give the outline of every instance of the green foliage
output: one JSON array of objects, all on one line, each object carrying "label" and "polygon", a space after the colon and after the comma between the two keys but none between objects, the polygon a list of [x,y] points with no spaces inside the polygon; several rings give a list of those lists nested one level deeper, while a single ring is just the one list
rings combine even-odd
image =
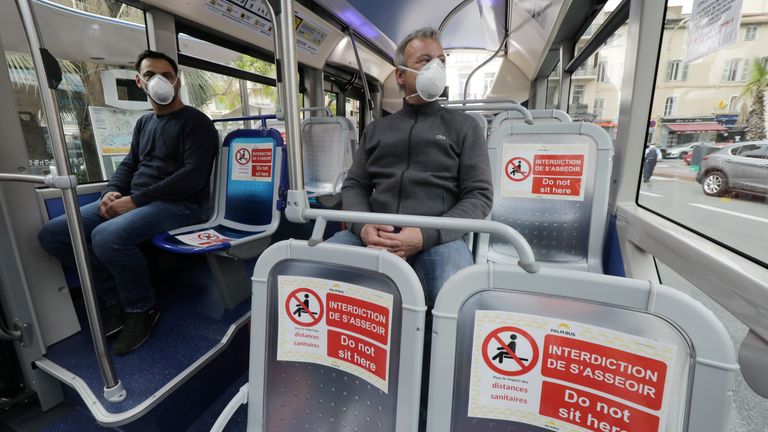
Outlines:
[{"label": "green foliage", "polygon": [[752,60],[750,73],[743,94],[750,96],[751,100],[749,113],[747,119],[747,130],[746,139],[751,141],[756,140],[762,140],[766,138],[765,117],[765,92],[768,85],[768,69],[759,57]]}]

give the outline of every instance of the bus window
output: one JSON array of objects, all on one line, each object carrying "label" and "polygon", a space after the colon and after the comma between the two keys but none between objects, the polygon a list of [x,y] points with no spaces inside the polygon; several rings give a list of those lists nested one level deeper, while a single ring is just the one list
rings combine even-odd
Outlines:
[{"label": "bus window", "polygon": [[346,109],[345,116],[351,120],[355,126],[356,135],[360,138],[360,121],[361,117],[360,108],[361,108],[359,100],[348,97],[346,97],[345,101],[345,105]]},{"label": "bus window", "polygon": [[[492,51],[472,49],[452,49],[446,51],[446,82],[449,89],[449,100],[464,100],[464,92],[469,76],[476,67],[488,59]],[[486,98],[492,87],[494,81],[502,62],[502,58],[498,57],[476,72],[469,83],[466,99],[482,99]]]},{"label": "bus window", "polygon": [[[85,12],[108,18],[94,37],[109,37],[118,32],[124,37],[124,44],[135,48],[130,54],[120,53],[112,57],[101,49],[101,45],[82,45],[75,58],[58,57],[63,73],[63,80],[57,92],[57,96],[71,171],[81,184],[106,180],[127,151],[125,144],[130,142],[134,121],[144,112],[136,109],[136,103],[149,107],[143,92],[137,92],[133,81],[135,56],[147,47],[144,14],[141,10],[113,0],[98,2],[56,1],[62,6],[47,6],[60,8],[62,13],[71,14],[76,21]],[[54,164],[51,143],[33,65],[28,46],[24,42],[24,46],[4,46],[15,99],[29,157],[28,173],[37,175],[50,173]],[[59,39],[70,33],[54,26],[44,26],[40,28],[44,42]],[[19,40],[3,33],[3,41]],[[1,28],[2,33],[13,29]],[[125,102],[125,106],[116,106]]]},{"label": "bus window", "polygon": [[[623,76],[626,41],[627,24],[625,24],[605,40],[602,46],[572,74],[568,112],[575,121],[585,121],[594,123],[604,128],[615,141],[617,132],[621,85]],[[612,11],[609,7],[605,7],[597,16],[589,28],[598,27],[608,18]],[[588,43],[590,31],[586,31],[575,46],[577,53]]]},{"label": "bus window", "polygon": [[744,0],[740,25],[732,42],[707,53],[699,53],[689,42],[692,21],[692,2],[669,1],[660,50],[647,141],[658,147],[663,159],[644,149],[644,171],[637,198],[638,204],[709,238],[762,265],[768,265],[768,249],[764,246],[768,224],[768,147],[764,98],[768,77],[765,59],[768,55],[768,6],[764,2]]},{"label": "bus window", "polygon": [[[178,36],[182,83],[186,89],[184,93],[187,103],[199,109],[213,119],[237,117],[248,115],[275,114],[277,107],[277,93],[275,85],[269,85],[276,76],[275,64],[181,33]],[[221,133],[225,134],[235,129],[243,127],[243,122],[215,123]]]},{"label": "bus window", "polygon": [[325,98],[324,101],[325,105],[331,112],[333,116],[337,116],[337,94],[332,92],[325,91],[324,94]]},{"label": "bus window", "polygon": [[547,83],[545,105],[545,109],[557,109],[559,104],[560,72],[560,62],[558,62],[550,73],[547,78]]}]

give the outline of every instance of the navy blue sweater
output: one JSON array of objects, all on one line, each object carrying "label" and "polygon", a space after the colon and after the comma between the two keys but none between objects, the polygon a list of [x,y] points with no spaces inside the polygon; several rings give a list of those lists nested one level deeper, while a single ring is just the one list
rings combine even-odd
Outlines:
[{"label": "navy blue sweater", "polygon": [[135,126],[130,151],[108,182],[105,193],[111,191],[119,191],[124,197],[129,195],[136,206],[142,206],[154,201],[188,201],[203,206],[209,201],[209,182],[212,166],[218,147],[218,134],[211,120],[203,113],[193,107],[186,106],[167,115],[159,116],[154,113],[149,113],[141,117]]}]

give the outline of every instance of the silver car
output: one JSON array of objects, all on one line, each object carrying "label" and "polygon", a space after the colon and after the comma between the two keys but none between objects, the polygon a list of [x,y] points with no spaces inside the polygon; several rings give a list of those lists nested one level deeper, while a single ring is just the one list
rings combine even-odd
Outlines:
[{"label": "silver car", "polygon": [[768,141],[748,142],[729,145],[714,153],[708,155],[703,158],[697,180],[701,184],[705,194],[711,196],[721,196],[730,191],[740,191],[768,195]]}]

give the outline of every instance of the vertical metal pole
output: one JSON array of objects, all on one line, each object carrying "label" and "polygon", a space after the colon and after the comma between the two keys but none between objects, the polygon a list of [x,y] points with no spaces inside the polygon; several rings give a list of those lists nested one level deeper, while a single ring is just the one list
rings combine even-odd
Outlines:
[{"label": "vertical metal pole", "polygon": [[93,341],[99,366],[105,383],[104,397],[111,402],[119,402],[126,398],[126,393],[117,377],[111,360],[106,349],[106,342],[102,329],[100,316],[91,276],[90,266],[75,188],[76,182],[70,172],[63,130],[60,120],[60,115],[55,95],[55,86],[49,83],[49,78],[43,58],[47,50],[43,47],[35,17],[29,0],[16,0],[30,49],[43,102],[43,107],[48,124],[56,164],[60,177],[71,177],[70,187],[62,189],[62,195],[77,267],[80,279]]},{"label": "vertical metal pole", "polygon": [[569,106],[571,86],[571,74],[566,71],[566,66],[573,60],[574,52],[574,43],[571,41],[563,41],[560,50],[560,62],[558,67],[560,68],[559,103],[559,109],[566,112],[569,112]]},{"label": "vertical metal pole", "polygon": [[286,137],[288,144],[290,190],[296,190],[303,189],[304,182],[303,177],[303,169],[301,157],[300,129],[299,116],[298,70],[296,56],[296,36],[293,30],[294,20],[294,6],[292,0],[281,0],[282,9],[277,18],[279,26],[280,46],[282,50],[281,61],[283,77],[284,93],[283,101],[284,109]]},{"label": "vertical metal pole", "polygon": [[366,109],[365,124],[370,123],[373,119],[373,102],[371,98],[366,76],[365,71],[362,66],[362,64],[352,30],[349,28],[347,32],[350,39],[353,50],[362,82],[366,101],[365,105]]}]

